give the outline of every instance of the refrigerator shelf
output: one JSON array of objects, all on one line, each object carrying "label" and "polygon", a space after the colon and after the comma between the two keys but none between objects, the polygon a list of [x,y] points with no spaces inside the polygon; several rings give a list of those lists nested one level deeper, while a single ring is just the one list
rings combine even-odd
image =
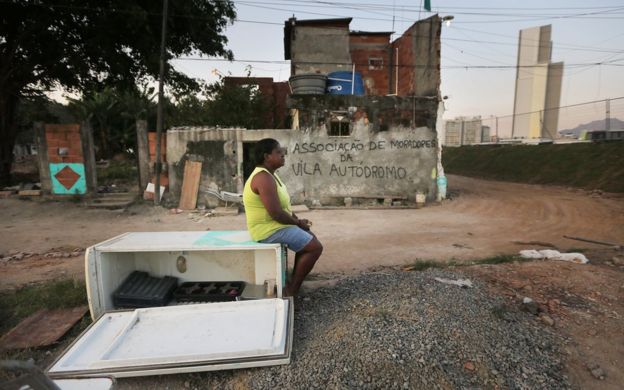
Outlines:
[{"label": "refrigerator shelf", "polygon": [[178,280],[176,277],[166,276],[162,278],[154,277],[150,276],[147,272],[137,271],[133,271],[124,281],[113,294],[113,302],[116,308],[140,308],[161,306],[165,306],[171,299],[173,293],[177,286]]}]

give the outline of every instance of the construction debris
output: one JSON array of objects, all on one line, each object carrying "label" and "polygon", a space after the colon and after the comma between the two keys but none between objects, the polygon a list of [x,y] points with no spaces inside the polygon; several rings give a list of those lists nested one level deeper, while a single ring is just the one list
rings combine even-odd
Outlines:
[{"label": "construction debris", "polygon": [[18,192],[18,196],[41,196],[42,191],[40,190],[21,190]]},{"label": "construction debris", "polygon": [[218,207],[213,210],[212,215],[217,216],[239,215],[239,211],[237,207],[232,208],[228,207]]},{"label": "construction debris", "polygon": [[463,288],[469,287],[469,288],[473,287],[473,283],[468,279],[461,279],[453,280],[444,278],[436,277],[435,276],[434,280],[446,284],[459,286]]},{"label": "construction debris", "polygon": [[554,250],[523,250],[519,252],[521,257],[528,259],[541,259],[556,260],[567,261],[576,263],[581,264],[585,264],[589,262],[589,261],[583,254],[579,253],[562,253],[558,251]]},{"label": "construction debris", "polygon": [[45,346],[53,344],[61,337],[77,322],[85,315],[88,309],[86,305],[74,308],[50,310],[46,309],[40,310],[25,319],[12,329],[0,339],[0,350],[11,349],[21,349]]}]

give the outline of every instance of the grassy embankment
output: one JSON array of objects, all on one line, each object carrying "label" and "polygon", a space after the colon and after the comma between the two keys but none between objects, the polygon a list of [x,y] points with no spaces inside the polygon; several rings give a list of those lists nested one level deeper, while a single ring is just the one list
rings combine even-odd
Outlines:
[{"label": "grassy embankment", "polygon": [[591,190],[598,189],[609,192],[624,192],[624,142],[611,142],[607,143],[557,144],[532,146],[528,145],[467,146],[443,148],[443,163],[446,173],[487,179],[534,184],[546,184],[577,187]]}]

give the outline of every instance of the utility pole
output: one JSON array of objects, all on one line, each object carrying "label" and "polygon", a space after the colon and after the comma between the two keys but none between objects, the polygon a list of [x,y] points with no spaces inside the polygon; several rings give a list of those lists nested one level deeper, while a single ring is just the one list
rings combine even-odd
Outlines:
[{"label": "utility pole", "polygon": [[606,99],[606,120],[605,127],[606,131],[609,131],[610,129],[610,99]]},{"label": "utility pole", "polygon": [[160,197],[160,177],[162,169],[161,168],[161,139],[163,128],[163,92],[165,72],[165,53],[166,30],[168,7],[168,0],[163,0],[163,15],[162,20],[161,43],[160,58],[159,81],[158,97],[157,118],[156,148],[155,175],[154,204],[159,205],[161,200]]},{"label": "utility pole", "polygon": [[497,115],[496,120],[495,129],[496,139],[496,143],[500,142],[499,141],[498,124],[499,124],[498,119],[499,119]]}]

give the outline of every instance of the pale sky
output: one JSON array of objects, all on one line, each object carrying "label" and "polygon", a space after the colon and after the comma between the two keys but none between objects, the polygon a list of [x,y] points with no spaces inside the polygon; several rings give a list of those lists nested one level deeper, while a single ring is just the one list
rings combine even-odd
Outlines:
[{"label": "pale sky", "polygon": [[[624,96],[624,2],[620,0],[505,0],[431,0],[432,13],[421,10],[422,0],[347,0],[325,1],[301,0],[234,0],[239,19],[227,29],[228,48],[233,51],[236,62],[176,60],[172,64],[179,70],[193,77],[211,81],[217,80],[212,70],[243,77],[247,65],[252,66],[252,76],[273,77],[275,81],[288,80],[290,68],[289,62],[284,60],[283,37],[283,22],[294,15],[299,20],[311,19],[352,17],[351,30],[404,32],[411,24],[434,13],[455,16],[450,26],[442,26],[442,80],[441,93],[447,96],[445,119],[461,116],[504,116],[512,114],[516,70],[518,34],[520,29],[551,24],[553,48],[552,62],[565,62],[560,106]],[[597,103],[561,110],[559,129],[605,117],[605,103]],[[624,99],[611,102],[611,117],[624,118]],[[505,136],[510,118],[500,118],[501,136]],[[483,66],[501,66],[501,68],[477,68]]]}]

